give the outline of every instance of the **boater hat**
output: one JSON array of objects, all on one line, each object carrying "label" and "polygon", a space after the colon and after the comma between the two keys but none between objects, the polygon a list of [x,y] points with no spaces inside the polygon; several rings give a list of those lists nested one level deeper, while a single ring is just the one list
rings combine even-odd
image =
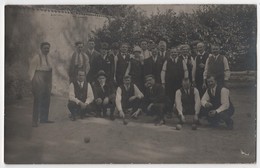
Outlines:
[{"label": "boater hat", "polygon": [[101,76],[105,76],[107,79],[107,74],[102,70],[101,70],[97,73],[96,78],[97,78]]}]

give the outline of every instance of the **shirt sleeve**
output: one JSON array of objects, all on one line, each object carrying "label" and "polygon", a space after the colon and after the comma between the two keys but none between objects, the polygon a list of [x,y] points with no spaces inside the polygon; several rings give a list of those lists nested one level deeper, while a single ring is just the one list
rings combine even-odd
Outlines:
[{"label": "shirt sleeve", "polygon": [[205,66],[204,72],[203,75],[204,79],[207,79],[208,67],[208,62],[210,55],[209,56],[206,61]]},{"label": "shirt sleeve", "polygon": [[162,84],[165,84],[165,74],[167,66],[167,61],[165,61],[162,68],[161,74],[161,78]]},{"label": "shirt sleeve", "polygon": [[218,112],[216,113],[219,113],[223,111],[228,109],[230,104],[229,103],[229,90],[225,88],[222,88],[221,91],[221,104],[219,108],[215,110]]},{"label": "shirt sleeve", "polygon": [[37,67],[38,61],[37,56],[34,56],[31,60],[29,66],[28,74],[31,81],[33,78],[34,74]]},{"label": "shirt sleeve", "polygon": [[175,96],[175,106],[178,112],[178,114],[182,115],[183,113],[183,109],[181,99],[181,95],[182,95],[180,90],[177,90]]},{"label": "shirt sleeve", "polygon": [[87,75],[90,69],[90,67],[89,58],[87,54],[84,54],[84,55],[86,59],[86,73]]},{"label": "shirt sleeve", "polygon": [[120,113],[121,110],[122,112],[122,106],[121,101],[122,97],[121,96],[122,92],[120,87],[118,87],[116,93],[116,100],[115,98],[116,107]]},{"label": "shirt sleeve", "polygon": [[134,85],[134,92],[135,96],[137,96],[138,98],[142,98],[145,96],[143,94],[135,84]]},{"label": "shirt sleeve", "polygon": [[192,72],[192,81],[195,81],[196,68],[197,64],[196,66],[196,61],[197,57],[196,57],[193,63]]},{"label": "shirt sleeve", "polygon": [[188,78],[188,74],[189,76],[188,71],[187,65],[183,59],[183,64],[184,74],[184,78]]},{"label": "shirt sleeve", "polygon": [[224,66],[224,79],[227,80],[230,78],[230,71],[228,61],[226,57],[223,58]]},{"label": "shirt sleeve", "polygon": [[80,100],[75,97],[74,86],[74,85],[72,82],[69,87],[69,100],[76,103],[77,104],[79,104]]},{"label": "shirt sleeve", "polygon": [[200,101],[200,97],[198,89],[194,88],[194,92],[195,104],[195,114],[197,114],[198,115],[200,111],[201,105]]},{"label": "shirt sleeve", "polygon": [[89,103],[93,102],[94,98],[94,96],[92,88],[90,84],[88,82],[88,87],[87,98],[85,102],[87,104],[91,104]]},{"label": "shirt sleeve", "polygon": [[201,104],[204,108],[207,102],[208,104],[209,98],[208,89],[203,96],[201,100]]}]

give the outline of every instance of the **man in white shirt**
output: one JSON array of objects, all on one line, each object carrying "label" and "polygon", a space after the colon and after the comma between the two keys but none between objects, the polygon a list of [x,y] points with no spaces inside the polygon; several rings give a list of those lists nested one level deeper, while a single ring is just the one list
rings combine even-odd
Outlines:
[{"label": "man in white shirt", "polygon": [[85,80],[86,76],[85,71],[83,70],[79,70],[77,76],[77,81],[72,82],[69,87],[69,101],[68,106],[69,110],[71,113],[71,117],[70,117],[72,121],[75,121],[77,115],[80,115],[80,117],[82,120],[85,116],[86,112],[88,112],[90,111],[91,103],[93,102],[94,98],[94,97],[91,85]]},{"label": "man in white shirt", "polygon": [[207,79],[208,88],[204,95],[203,96],[201,102],[201,104],[203,108],[201,112],[201,114],[207,117],[208,121],[211,125],[215,127],[219,125],[220,120],[222,120],[225,122],[228,129],[233,129],[233,121],[231,118],[234,112],[234,108],[233,105],[230,100],[229,94],[229,90],[221,85],[218,85],[215,77],[210,75]]},{"label": "man in white shirt", "polygon": [[193,121],[195,125],[198,121],[198,117],[200,110],[201,105],[200,102],[200,97],[199,92],[196,88],[192,87],[191,86],[189,79],[190,78],[184,78],[182,81],[182,88],[181,88],[176,91],[175,100],[175,106],[178,117],[179,116],[181,125],[182,124],[185,123],[185,116],[183,115],[194,115],[194,119]]},{"label": "man in white shirt", "polygon": [[147,40],[143,39],[140,41],[140,46],[142,50],[141,53],[141,57],[142,55],[141,60],[142,61],[150,57],[151,55],[149,50],[148,49],[148,44]]},{"label": "man in white shirt", "polygon": [[140,108],[141,103],[141,99],[144,97],[143,93],[139,90],[137,86],[131,82],[131,76],[127,75],[129,76],[124,76],[123,81],[123,85],[122,85],[117,88],[116,95],[116,99],[115,101],[117,110],[118,110],[120,117],[122,117],[124,119],[127,112],[128,111],[132,111],[130,115],[134,118],[137,118],[141,111],[141,106]]}]

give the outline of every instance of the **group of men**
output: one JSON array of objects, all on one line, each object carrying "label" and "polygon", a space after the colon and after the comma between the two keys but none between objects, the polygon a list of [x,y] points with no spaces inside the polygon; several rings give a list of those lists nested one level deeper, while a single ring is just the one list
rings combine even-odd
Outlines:
[{"label": "group of men", "polygon": [[[235,111],[229,97],[229,90],[223,86],[230,75],[229,66],[226,57],[220,54],[220,46],[213,44],[211,46],[211,53],[205,52],[205,45],[202,43],[198,43],[196,49],[196,55],[191,55],[191,50],[189,45],[185,44],[167,49],[166,42],[162,40],[157,44],[151,43],[144,39],[139,42],[131,51],[128,43],[112,43],[111,46],[105,42],[101,42],[99,53],[95,48],[95,41],[91,38],[88,42],[86,51],[85,52],[83,42],[75,42],[76,49],[72,56],[69,71],[70,84],[69,89],[69,100],[68,107],[71,114],[70,119],[74,122],[78,117],[83,118],[89,113],[94,112],[96,117],[109,117],[114,121],[116,112],[124,121],[128,116],[137,119],[140,114],[144,113],[155,117],[154,121],[156,125],[160,125],[165,124],[165,117],[171,118],[173,113],[176,113],[180,120],[181,124],[185,123],[185,115],[194,115],[194,123],[198,124],[201,117],[206,117],[212,126],[217,126],[221,121],[225,122],[228,129],[233,129],[233,121],[231,117]],[[41,43],[41,53],[30,68],[30,72],[32,81],[37,81],[39,73],[51,73],[51,69],[44,69],[45,64],[49,66],[47,56],[49,52],[44,52],[44,47],[50,48],[50,43]],[[39,93],[35,90],[34,116],[39,113],[47,115],[49,105],[43,104],[46,98],[39,96]],[[33,116],[33,126],[38,126],[38,119]],[[50,82],[40,80],[46,85],[45,89],[49,90]],[[45,118],[40,118],[41,123],[52,123]],[[32,86],[36,89],[42,85],[40,83],[38,87]]]}]

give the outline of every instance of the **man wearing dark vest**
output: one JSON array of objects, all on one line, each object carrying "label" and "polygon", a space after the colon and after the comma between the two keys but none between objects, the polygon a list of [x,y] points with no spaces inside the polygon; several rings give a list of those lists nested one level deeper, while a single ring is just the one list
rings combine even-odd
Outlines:
[{"label": "man wearing dark vest", "polygon": [[219,125],[220,120],[224,121],[228,129],[233,129],[233,121],[231,117],[234,113],[234,108],[229,96],[229,90],[221,85],[217,84],[216,78],[213,76],[209,76],[207,80],[208,88],[204,95],[203,96],[201,101],[202,107],[201,116],[206,116],[210,124],[215,127]]},{"label": "man wearing dark vest", "polygon": [[168,58],[170,54],[168,50],[167,52],[167,45],[166,41],[162,40],[160,40],[158,44],[159,50],[159,55],[163,60],[164,61],[168,59],[166,58]]},{"label": "man wearing dark vest", "polygon": [[205,67],[206,61],[209,55],[210,54],[206,52],[205,49],[204,43],[201,42],[197,44],[197,54],[195,58],[194,65],[192,71],[192,79],[193,85],[197,88],[199,92],[201,97],[202,97],[206,89],[206,85],[204,84],[204,80],[203,75]]},{"label": "man wearing dark vest", "polygon": [[144,74],[145,76],[151,74],[154,76],[155,80],[156,83],[161,84],[161,72],[163,64],[163,58],[160,57],[159,54],[157,47],[156,48],[155,44],[151,50],[151,57],[148,58],[144,60]]},{"label": "man wearing dark vest", "polygon": [[114,71],[114,59],[111,54],[110,56],[108,53],[108,49],[109,49],[108,43],[104,42],[102,42],[101,45],[100,54],[94,57],[92,61],[92,63],[89,74],[90,73],[96,76],[99,71],[102,70],[106,72],[107,78],[108,81],[111,82],[113,81]]},{"label": "man wearing dark vest", "polygon": [[109,51],[109,55],[114,59],[114,74],[113,79],[115,83],[116,81],[116,72],[115,74],[117,67],[116,68],[117,64],[119,51],[119,43],[118,42],[114,42],[113,44],[112,42],[110,53]]},{"label": "man wearing dark vest", "polygon": [[89,59],[87,55],[82,51],[84,46],[83,42],[79,41],[75,43],[76,50],[73,54],[70,63],[69,74],[70,82],[73,82],[77,80],[77,73],[79,69],[81,69],[85,70],[86,74],[88,74],[90,68]]},{"label": "man wearing dark vest", "polygon": [[192,87],[191,86],[189,79],[190,78],[184,78],[182,81],[182,88],[181,88],[176,91],[175,100],[175,106],[178,117],[179,115],[180,122],[181,124],[185,123],[185,115],[194,115],[194,118],[193,121],[195,125],[198,121],[198,118],[200,110],[201,105],[200,104],[200,97],[199,92],[196,88]]},{"label": "man wearing dark vest", "polygon": [[145,78],[145,83],[146,89],[145,87],[144,97],[142,105],[143,106],[143,110],[147,115],[156,116],[154,122],[155,125],[160,125],[165,124],[164,113],[164,109],[165,105],[164,100],[165,102],[164,90],[161,84],[156,83],[153,75],[146,75]]},{"label": "man wearing dark vest", "polygon": [[117,57],[118,57],[116,68],[116,77],[117,85],[119,86],[123,84],[123,77],[127,75],[129,75],[130,69],[130,56],[128,52],[128,44],[126,43],[122,43],[120,49],[120,51]]},{"label": "man wearing dark vest", "polygon": [[77,79],[77,81],[72,82],[69,87],[69,97],[68,108],[71,113],[70,119],[75,122],[77,114],[78,116],[79,114],[81,119],[83,119],[84,118],[86,113],[91,111],[90,110],[91,104],[94,99],[94,97],[91,85],[85,80],[85,71],[83,70],[78,70]]},{"label": "man wearing dark vest", "polygon": [[117,88],[116,95],[116,106],[119,113],[120,117],[125,118],[126,113],[130,112],[131,117],[136,118],[137,118],[141,111],[141,99],[144,97],[142,93],[138,88],[136,85],[131,82],[131,76],[127,76],[129,75],[123,77],[123,85],[121,85]]},{"label": "man wearing dark vest", "polygon": [[[92,67],[92,63],[94,58],[99,56],[100,53],[99,52],[95,50],[95,42],[93,38],[92,38],[88,40],[88,44],[86,52],[87,55],[89,60],[90,68]],[[88,73],[87,75],[87,79],[91,84],[94,81],[95,77],[96,74],[90,73]]]},{"label": "man wearing dark vest", "polygon": [[172,48],[170,51],[170,57],[165,61],[162,69],[161,74],[162,85],[164,86],[165,90],[165,94],[167,99],[166,104],[166,110],[168,113],[168,117],[171,118],[172,114],[173,105],[175,100],[175,94],[178,89],[181,88],[182,84],[182,79],[186,77],[188,77],[188,72],[186,64],[182,59],[178,57],[178,52],[177,48]]},{"label": "man wearing dark vest", "polygon": [[181,45],[180,48],[180,59],[181,57],[186,64],[188,72],[188,76],[191,82],[192,80],[192,71],[194,64],[194,60],[192,56],[191,55],[191,50],[189,45],[187,44],[183,44],[185,45]]},{"label": "man wearing dark vest", "polygon": [[218,45],[214,44],[212,45],[211,46],[211,50],[212,54],[210,54],[206,62],[204,73],[204,81],[206,81],[207,77],[210,76],[215,76],[218,84],[223,86],[224,85],[224,81],[226,81],[229,79],[230,75],[230,71],[228,62],[226,57],[222,55],[220,55],[220,48]]},{"label": "man wearing dark vest", "polygon": [[113,115],[115,104],[115,89],[112,83],[107,80],[107,76],[105,72],[102,70],[100,70],[97,74],[97,81],[93,84],[94,102],[95,110],[97,114],[96,116],[99,117],[106,117],[108,114],[111,120],[114,120],[114,113]]}]

